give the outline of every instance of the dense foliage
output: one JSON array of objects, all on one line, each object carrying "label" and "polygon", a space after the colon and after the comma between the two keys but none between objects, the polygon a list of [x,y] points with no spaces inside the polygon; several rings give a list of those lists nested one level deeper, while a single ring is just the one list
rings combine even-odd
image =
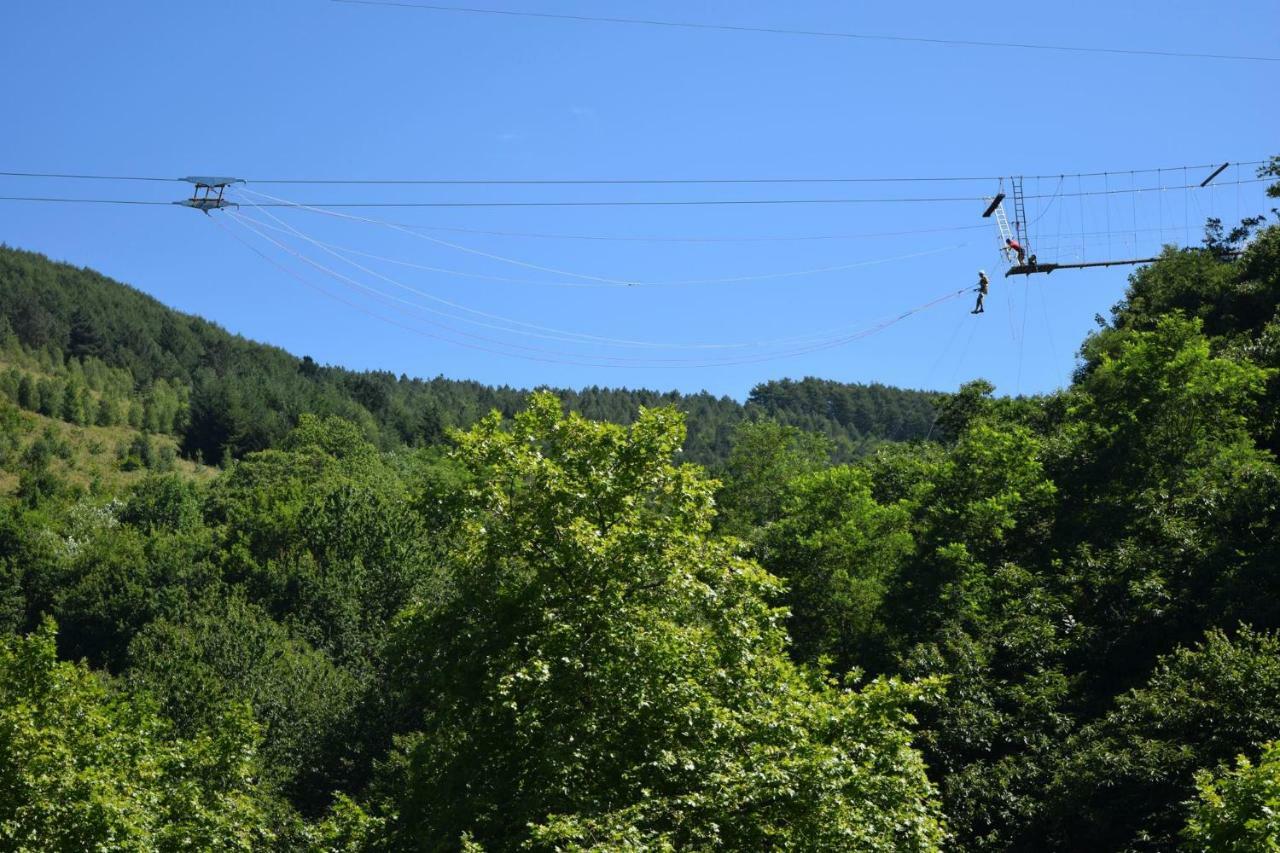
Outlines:
[{"label": "dense foliage", "polygon": [[[369,441],[384,449],[443,443],[448,428],[467,427],[495,408],[509,417],[522,407],[527,391],[442,378],[419,380],[384,372],[355,372],[328,366],[232,335],[203,319],[178,313],[139,292],[92,271],[52,262],[41,256],[0,246],[0,369],[0,391],[23,408],[77,424],[124,425],[180,436],[184,453],[210,463],[279,445],[303,413],[339,416],[356,423]],[[595,420],[631,424],[642,407],[671,405],[686,413],[686,456],[699,464],[716,466],[726,461],[735,425],[760,416],[828,436],[839,459],[854,458],[882,441],[922,438],[933,421],[935,395],[878,385],[849,385],[809,378],[765,383],[754,389],[745,405],[725,397],[595,387],[555,391],[567,408]]]},{"label": "dense foliage", "polygon": [[256,728],[244,707],[230,706],[208,727],[183,740],[173,737],[172,727],[139,697],[117,694],[82,665],[57,661],[51,623],[28,637],[11,636],[0,641],[0,839],[7,850],[181,850],[188,849],[257,850],[271,839],[254,776],[258,769]]},{"label": "dense foliage", "polygon": [[[855,458],[823,424],[754,415],[727,420],[720,481],[680,455],[688,419],[672,406],[638,407],[610,423],[566,411],[564,396],[538,393],[488,415],[451,413],[470,428],[416,443],[346,392],[362,375],[297,363],[192,321],[173,337],[236,353],[221,374],[177,344],[114,352],[115,327],[82,321],[75,355],[52,310],[19,321],[49,333],[54,349],[7,344],[21,398],[0,407],[0,645],[0,846],[27,849],[566,850],[1276,850],[1280,704],[1280,228],[1247,226],[1138,270],[1110,320],[1084,341],[1072,385],[1045,398],[1001,399],[981,380],[945,400],[930,440],[884,443]],[[61,466],[71,429],[156,440],[168,422],[185,440],[206,380],[230,391],[255,369],[276,401],[275,422],[216,471],[142,463],[123,484],[69,482]],[[39,413],[39,377],[62,379],[79,369],[88,397],[136,401],[142,421],[99,426]],[[810,382],[773,386],[769,394],[837,397],[839,387]],[[390,379],[391,398],[428,384]]]},{"label": "dense foliage", "polygon": [[1194,806],[1185,832],[1187,849],[1194,851],[1221,851],[1225,853],[1239,853],[1280,850],[1280,744],[1271,743],[1264,746],[1260,760],[1255,764],[1241,755],[1235,767],[1218,775],[1206,770],[1197,774],[1198,799]]}]

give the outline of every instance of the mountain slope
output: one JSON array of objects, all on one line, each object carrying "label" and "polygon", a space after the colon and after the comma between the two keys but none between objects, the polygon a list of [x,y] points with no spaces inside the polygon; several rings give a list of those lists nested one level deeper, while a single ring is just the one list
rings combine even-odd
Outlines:
[{"label": "mountain slope", "polygon": [[[169,428],[180,438],[184,455],[213,462],[276,445],[304,412],[341,416],[359,424],[369,438],[382,447],[436,443],[450,427],[466,427],[492,408],[509,415],[523,405],[527,390],[446,379],[412,379],[382,371],[358,372],[327,366],[233,334],[206,320],[170,309],[151,297],[93,271],[50,260],[38,254],[0,246],[0,342],[42,361],[52,370],[97,368],[124,372],[133,385],[128,394],[138,401],[171,392],[183,401]],[[837,459],[850,459],[881,440],[906,440],[924,437],[932,424],[936,394],[875,385],[850,385],[809,378],[757,385],[745,404],[706,393],[689,394],[620,388],[552,389],[569,407],[594,419],[631,423],[642,406],[671,404],[687,414],[686,454],[691,460],[716,467],[726,459],[734,427],[745,419],[763,416],[830,437]]]}]

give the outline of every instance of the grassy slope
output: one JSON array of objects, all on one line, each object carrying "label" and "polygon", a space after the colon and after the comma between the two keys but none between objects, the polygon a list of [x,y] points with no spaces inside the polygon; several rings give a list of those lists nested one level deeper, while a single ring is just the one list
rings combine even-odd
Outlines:
[{"label": "grassy slope", "polygon": [[[87,489],[96,478],[108,491],[116,492],[147,475],[148,470],[121,471],[116,448],[129,445],[141,432],[128,426],[99,427],[95,426],[79,426],[23,410],[20,415],[23,424],[21,442],[24,447],[48,428],[52,428],[59,437],[69,445],[71,451],[67,459],[55,457],[50,469],[69,483]],[[172,470],[182,475],[199,478],[212,478],[217,470],[178,457]],[[16,470],[0,470],[0,495],[11,496],[19,483]],[[151,439],[158,448],[166,444],[176,448],[177,442],[172,436],[152,435]]]}]

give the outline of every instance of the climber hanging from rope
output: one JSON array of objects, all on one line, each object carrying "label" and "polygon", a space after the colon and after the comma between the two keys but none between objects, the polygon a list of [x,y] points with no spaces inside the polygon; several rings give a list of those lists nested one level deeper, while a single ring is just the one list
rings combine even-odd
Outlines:
[{"label": "climber hanging from rope", "polygon": [[980,270],[978,274],[979,278],[978,285],[976,289],[978,294],[975,307],[970,313],[977,314],[985,313],[984,300],[989,291],[989,281],[984,271]]}]

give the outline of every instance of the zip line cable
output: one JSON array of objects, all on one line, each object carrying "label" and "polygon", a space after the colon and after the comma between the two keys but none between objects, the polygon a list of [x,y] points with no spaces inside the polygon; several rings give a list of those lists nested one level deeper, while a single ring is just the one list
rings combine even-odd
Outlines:
[{"label": "zip line cable", "polygon": [[[573,288],[626,288],[626,284],[580,282],[556,282],[500,276],[428,265],[405,261],[313,239],[314,244],[334,250],[405,267],[446,275],[533,286]],[[241,218],[262,228],[280,233],[293,233],[291,229],[276,226],[240,214]]]},{"label": "zip line cable", "polygon": [[[309,242],[330,249],[404,267],[442,274],[532,286],[572,288],[648,288],[749,282],[804,277],[889,263],[937,254],[962,248],[966,244],[960,244],[878,259],[858,261],[831,266],[781,272],[707,278],[648,281],[636,280],[627,284],[575,282],[553,282],[498,276],[433,266],[375,254],[352,248],[324,242],[311,238]],[[260,227],[280,233],[298,233],[291,228],[275,226],[245,217]]]},{"label": "zip line cable", "polygon": [[172,202],[168,201],[148,200],[132,200],[110,199],[82,198],[50,197],[16,196],[0,196],[0,201],[39,202],[71,203],[86,204],[142,205],[153,205],[172,206]]},{"label": "zip line cable", "polygon": [[[587,366],[610,367],[654,367],[699,368],[758,363],[815,352],[844,345],[879,332],[918,313],[970,292],[972,288],[965,288],[936,298],[861,330],[832,339],[814,342],[789,351],[718,360],[690,361],[686,359],[655,359],[646,361],[633,358],[596,355],[587,357],[601,359],[595,362],[571,361],[559,362]],[[430,310],[404,300],[389,296],[356,281],[309,258],[262,233],[243,221],[244,217],[236,217],[234,221],[286,252],[319,270],[361,290],[382,298],[405,303],[421,310]],[[424,319],[428,324],[445,329],[453,333],[510,348],[573,358],[583,358],[577,354],[568,354],[496,340],[467,332]],[[530,358],[521,354],[498,352],[503,355]],[[546,361],[556,359],[536,358],[535,360]]]},{"label": "zip line cable", "polygon": [[[679,237],[570,234],[499,231],[365,219],[365,221],[397,227],[411,233],[415,230],[441,231],[489,236],[505,236],[526,238],[632,242],[685,243],[736,243],[817,241],[878,238],[987,229],[987,225],[958,226],[883,232],[872,232],[855,234],[746,236],[740,237]],[[46,197],[0,196],[1,201],[136,205],[173,207],[171,201]],[[1038,239],[1045,240],[1060,236],[1085,236],[1106,237],[1109,231],[1091,231],[1083,234],[1064,232],[1057,235],[1043,235]],[[330,212],[312,205],[290,204],[269,204],[262,207],[296,207],[322,213]],[[1134,235],[1156,231],[1161,229],[1136,227],[1136,205],[1135,201],[1134,227],[1123,229],[1124,233]],[[1105,195],[1138,194],[1150,190],[1136,187],[1110,191]],[[1215,190],[1217,184],[1212,184],[1204,189]],[[1262,181],[1242,181],[1242,183],[1257,183]],[[1027,198],[1041,198],[1045,196],[1030,196]]]},{"label": "zip line cable", "polygon": [[[369,294],[385,302],[389,301],[403,304],[419,311],[425,311],[454,319],[462,319],[418,304],[405,299],[389,295],[361,283],[320,263],[266,235],[249,225],[240,217],[234,217],[233,220],[273,245],[321,272],[351,287]],[[444,329],[456,334],[514,349],[526,350],[533,352],[572,356],[571,354],[511,343],[471,333],[437,322],[423,318],[422,322]],[[604,361],[622,361],[624,365],[600,365],[603,366],[624,366],[625,362],[632,359],[625,359],[606,356],[596,356]],[[484,324],[477,321],[468,321],[477,325],[509,332],[516,330]],[[528,334],[538,337],[546,336]]]},{"label": "zip line cable", "polygon": [[[338,178],[248,178],[247,183],[266,185],[292,184],[307,185],[499,186],[508,185],[517,186],[564,185],[568,186],[741,184],[892,183],[935,182],[987,182],[999,180],[1001,176],[980,176],[822,177],[785,176],[781,177],[696,178],[512,179]],[[0,171],[0,177],[115,181],[166,182],[187,183],[186,179],[177,177],[17,171]],[[1098,177],[1111,173],[1153,174],[1164,171],[1216,168],[1218,163],[1203,164],[1181,164],[1174,166],[1131,170],[1113,169],[1108,172],[1066,173],[1022,176],[1025,180],[1070,177]],[[1264,165],[1268,160],[1232,162],[1238,167]]]},{"label": "zip line cable", "polygon": [[215,218],[214,223],[227,234],[274,267],[304,285],[365,315],[416,334],[440,341],[474,350],[506,357],[515,357],[530,361],[564,365],[606,367],[625,367],[628,365],[609,365],[512,353],[446,337],[411,326],[368,310],[366,307],[333,293],[311,282],[294,271],[281,264],[233,232]]},{"label": "zip line cable", "polygon": [[240,192],[269,199],[270,203],[253,205],[259,209],[270,207],[291,207],[309,210],[332,217],[381,225],[435,244],[482,257],[534,270],[586,280],[617,285],[630,285],[629,281],[572,272],[498,255],[447,241],[421,233],[412,231],[396,225],[349,214],[345,214],[311,205],[289,202],[274,196],[246,189]]},{"label": "zip line cable", "polygon": [[654,19],[576,15],[402,2],[395,0],[330,0],[348,5],[403,8],[427,11],[618,24],[695,30],[718,31],[906,43],[1064,52],[1248,61],[1280,62],[1280,57],[1159,50],[952,39],[755,26],[685,22]]},{"label": "zip line cable", "polygon": [[[329,209],[338,208],[457,207],[578,207],[722,206],[751,205],[938,203],[976,203],[988,201],[986,196],[938,196],[932,197],[801,198],[727,199],[639,200],[534,201],[466,202],[425,202],[417,201],[395,202],[308,202],[309,207]],[[1185,186],[1164,185],[1131,189],[1097,190],[1080,191],[1073,193],[1058,193],[1058,197],[1086,197],[1139,192],[1162,192],[1179,189],[1201,189],[1199,183]],[[1237,188],[1242,184],[1270,183],[1272,178],[1238,179],[1234,182]],[[260,206],[299,206],[300,202],[286,202],[282,200],[274,204],[265,204]],[[1052,197],[1038,194],[1025,196],[1028,200]],[[254,192],[241,187],[240,192]]]},{"label": "zip line cable", "polygon": [[[499,327],[436,311],[428,308],[423,309],[454,319],[508,332],[577,343],[600,343],[626,347],[682,349],[736,349],[794,344],[819,343],[830,339],[833,334],[848,334],[848,326],[770,340],[727,343],[676,343],[645,341],[604,337],[538,325],[475,310],[416,289],[347,259],[332,251],[327,252],[366,273],[381,279],[392,285],[456,309],[489,319],[550,333],[546,335]],[[297,237],[319,246],[324,245],[288,225],[284,226]],[[262,224],[239,214],[231,214],[237,219]],[[266,213],[280,223],[278,218]]]},{"label": "zip line cable", "polygon": [[[476,313],[487,318],[516,324],[549,332],[576,336],[570,338],[554,335],[542,335],[470,320],[431,309],[403,299],[387,297],[417,309],[439,314],[448,318],[472,323],[487,328],[548,339],[584,343],[605,343],[620,346],[640,346],[660,348],[728,348],[750,346],[754,344],[668,344],[646,341],[606,338],[533,325],[507,318],[475,311],[415,289],[346,259],[338,258],[351,264],[362,271],[408,291],[471,313]],[[382,293],[364,286],[309,259],[251,228],[263,238],[311,265],[367,292]],[[239,222],[248,218],[234,215]],[[798,339],[807,343],[809,335]],[[304,239],[308,239],[299,232],[295,232]],[[791,342],[791,338],[780,342]],[[766,344],[775,342],[761,342]]]},{"label": "zip line cable", "polygon": [[987,230],[990,226],[985,224],[941,227],[895,231],[842,234],[798,235],[752,235],[720,237],[700,236],[591,235],[586,234],[531,232],[480,229],[410,223],[393,223],[406,229],[520,238],[617,242],[664,243],[691,244],[729,244],[820,241],[867,239],[978,230]]},{"label": "zip line cable", "polygon": [[[281,264],[234,232],[221,222],[215,219],[214,224],[225,233],[272,266],[309,288],[371,316],[378,316],[366,311],[362,306],[334,294],[318,286]],[[436,339],[465,346],[470,346],[464,342],[454,341],[427,333],[423,333]],[[475,347],[483,351],[506,355],[495,350]],[[401,325],[385,318],[379,318],[385,321]],[[408,329],[411,327],[401,326]]]},{"label": "zip line cable", "polygon": [[86,174],[12,171],[0,171],[0,176],[7,177],[90,180],[160,182],[182,182],[181,178],[151,176]]},{"label": "zip line cable", "polygon": [[[852,335],[824,344],[784,353],[737,359],[682,364],[675,360],[668,360],[662,363],[605,363],[534,356],[498,351],[463,343],[471,348],[534,361],[597,367],[652,368],[702,368],[760,363],[845,345],[879,332],[913,315],[967,293],[969,287],[954,293],[944,295]],[[400,327],[435,338],[439,336],[410,327],[355,306],[363,313]],[[499,342],[499,345],[525,350],[536,349],[518,345]],[[346,304],[352,304],[339,297],[335,297]],[[478,337],[464,332],[457,332],[471,337]]]},{"label": "zip line cable", "polygon": [[[983,196],[943,197],[829,198],[676,200],[550,201],[512,202],[393,202],[389,201],[367,202],[308,202],[263,203],[259,207],[303,207],[314,210],[326,210],[370,208],[520,208],[653,207],[742,206],[878,204],[913,203],[977,203],[989,200]],[[17,196],[0,196],[0,201],[140,205],[172,205],[171,201]],[[1202,188],[1197,185],[1180,186],[1146,187],[1077,193],[1063,193],[1060,197],[1085,197]],[[1235,181],[1238,190],[1241,185],[1272,182],[1270,177]],[[1026,199],[1031,200],[1046,197],[1030,194]]]},{"label": "zip line cable", "polygon": [[[330,251],[326,250],[330,254],[361,271],[414,294],[465,312],[497,321],[536,330],[525,331],[461,317],[401,299],[395,301],[451,319],[495,330],[551,340],[588,344],[603,343],[625,347],[649,347],[662,348],[662,344],[621,339],[600,338],[532,324],[468,308],[409,286]],[[255,229],[250,228],[262,237],[285,251],[325,272],[338,277],[351,284],[355,284],[354,280],[333,271],[292,250]],[[296,235],[310,242],[314,242],[300,232],[294,231]],[[233,218],[243,223],[244,218],[233,214]],[[381,292],[361,286],[365,290],[371,292]],[[682,348],[681,345],[669,345],[673,348]]]},{"label": "zip line cable", "polygon": [[[975,203],[989,200],[981,196],[951,196],[943,197],[827,198],[759,199],[725,199],[576,201],[484,202],[389,202],[311,202],[305,205],[299,202],[265,202],[259,207],[301,207],[314,210],[328,210],[358,208],[505,208],[560,207],[644,207],[814,205],[914,203],[943,203],[952,202]],[[56,202],[70,203],[169,205],[168,201],[0,196],[0,201]],[[1139,187],[1071,193],[1061,193],[1059,197],[1084,197],[1203,188],[1196,184],[1185,186]],[[1241,185],[1272,182],[1272,178],[1236,179],[1237,193]],[[1029,200],[1050,197],[1041,195],[1025,196]],[[240,192],[254,192],[242,188]]]},{"label": "zip line cable", "polygon": [[[495,321],[534,330],[530,332],[493,325],[425,308],[433,313],[440,313],[452,319],[502,331],[567,342],[610,345],[622,347],[685,349],[722,349],[754,346],[755,344],[673,343],[642,341],[598,336],[529,323],[511,318],[479,311],[403,284],[397,280],[379,273],[328,249],[296,229],[288,228],[298,237],[321,248],[332,256],[347,263],[361,271],[402,289],[454,309]],[[283,224],[278,218],[266,212],[271,218]]]},{"label": "zip line cable", "polygon": [[[455,341],[399,322],[370,311],[363,306],[345,299],[313,284],[275,261],[231,232],[223,225],[214,221],[217,225],[273,266],[307,286],[370,317],[420,335],[469,348],[506,357],[513,357],[536,362],[578,366],[618,368],[647,367],[641,364],[603,364],[595,362],[543,357],[506,352],[461,341]],[[958,293],[937,299],[879,327],[874,327],[863,334],[850,339],[847,343],[875,333],[913,314],[927,309],[964,293],[967,289]],[[686,365],[695,368],[757,363],[763,359],[745,361],[713,363],[709,365]],[[665,367],[679,368],[685,365],[661,365]]]}]

